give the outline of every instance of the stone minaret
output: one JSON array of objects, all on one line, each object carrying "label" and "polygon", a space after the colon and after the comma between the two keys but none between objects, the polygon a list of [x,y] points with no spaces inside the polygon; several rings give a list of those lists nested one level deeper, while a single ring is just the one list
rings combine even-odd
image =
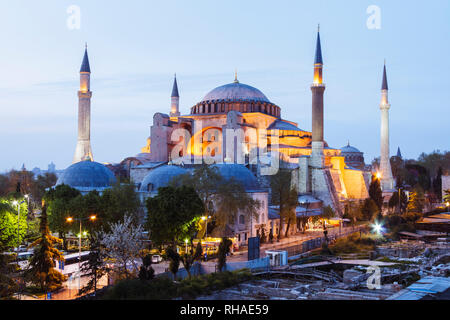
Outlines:
[{"label": "stone minaret", "polygon": [[84,55],[84,56],[80,71],[80,89],[78,92],[79,101],[78,112],[78,137],[76,149],[73,161],[74,163],[90,159],[93,162],[93,158],[90,141],[90,114],[92,93],[90,90],[90,74],[91,74],[87,50],[87,44]]},{"label": "stone minaret", "polygon": [[384,65],[383,74],[382,86],[381,91],[382,94],[380,106],[381,112],[381,150],[380,161],[381,187],[382,191],[388,191],[394,189],[394,182],[392,173],[391,169],[389,153],[389,113],[390,105],[388,101],[388,87],[386,71],[386,65]]},{"label": "stone minaret", "polygon": [[171,108],[170,117],[178,117],[180,116],[179,107],[179,96],[177,82],[176,78],[176,74],[175,74],[172,92],[171,97]]},{"label": "stone minaret", "polygon": [[323,114],[324,102],[323,98],[325,89],[325,84],[323,83],[322,74],[323,64],[320,37],[320,30],[318,30],[316,48],[314,66],[314,78],[312,86],[311,84],[312,98],[312,142],[311,165],[317,168],[322,168],[324,165],[324,157],[323,153],[324,143]]}]

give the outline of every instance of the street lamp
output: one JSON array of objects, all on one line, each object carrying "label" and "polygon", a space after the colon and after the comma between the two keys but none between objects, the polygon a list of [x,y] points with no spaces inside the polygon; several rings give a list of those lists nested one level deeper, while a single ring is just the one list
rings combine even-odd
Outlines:
[{"label": "street lamp", "polygon": [[207,228],[208,222],[206,221],[212,217],[210,216],[204,216],[201,218],[204,222],[205,220],[205,240],[207,237]]},{"label": "street lamp", "polygon": [[17,252],[19,252],[20,236],[20,205],[26,201],[24,200],[20,202],[16,201],[13,201],[13,205],[17,205],[18,209],[18,218],[17,235]]},{"label": "street lamp", "polygon": [[[67,217],[66,220],[69,223],[73,222],[75,220],[79,221],[79,247],[78,264],[78,268],[79,278],[81,278],[81,246],[82,226],[82,221],[85,220],[89,220],[94,221],[98,218],[94,215],[91,215],[91,216],[84,218],[77,218]],[[79,284],[80,286],[80,282],[79,280]]]},{"label": "street lamp", "polygon": [[187,254],[187,251],[188,239],[185,239],[185,254]]},{"label": "street lamp", "polygon": [[381,173],[379,172],[376,173],[376,177],[379,181],[381,178]]}]

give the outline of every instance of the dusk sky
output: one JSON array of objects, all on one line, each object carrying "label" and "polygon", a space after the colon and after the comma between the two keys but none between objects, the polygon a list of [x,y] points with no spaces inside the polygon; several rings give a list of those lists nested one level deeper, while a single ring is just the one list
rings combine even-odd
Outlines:
[{"label": "dusk sky", "polygon": [[[155,112],[169,113],[173,76],[176,71],[180,96],[180,111],[184,115],[213,88],[233,81],[235,68],[240,82],[259,88],[273,103],[281,107],[282,118],[296,122],[300,128],[311,131],[311,85],[317,26],[320,22],[324,65],[325,99],[325,139],[331,147],[340,148],[349,143],[364,152],[366,164],[380,154],[380,92],[383,62],[386,58],[390,104],[390,131],[391,156],[399,145],[405,158],[417,158],[421,152],[449,150],[450,116],[450,0],[414,1],[347,0],[283,1],[246,0],[114,1],[47,0],[43,1],[16,0],[0,2],[0,25],[2,44],[0,55],[0,172],[25,165],[30,170],[37,166],[45,170],[52,160],[60,170],[71,164],[76,145],[79,77],[85,42],[87,42],[92,73],[91,78],[92,101],[91,142],[95,161],[115,163],[138,153],[145,146]],[[367,7],[377,5],[381,11],[381,29],[369,29]],[[73,4],[81,9],[80,29],[69,29],[67,22],[71,15],[66,11]]]}]

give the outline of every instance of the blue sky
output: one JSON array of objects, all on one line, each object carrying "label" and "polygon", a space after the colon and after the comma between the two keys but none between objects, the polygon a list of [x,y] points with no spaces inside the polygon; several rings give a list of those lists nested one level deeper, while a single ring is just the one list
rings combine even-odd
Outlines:
[{"label": "blue sky", "polygon": [[[240,81],[258,88],[273,102],[282,107],[282,117],[295,122],[303,129],[311,130],[311,97],[310,88],[317,24],[320,23],[324,63],[325,101],[325,138],[332,147],[342,147],[349,142],[364,152],[367,163],[379,154],[380,91],[383,61],[386,57],[390,95],[391,155],[399,145],[405,158],[415,158],[422,152],[430,152],[436,149],[449,150],[450,96],[450,4],[448,0],[423,2],[366,0],[266,1],[238,0],[142,1],[16,0],[0,3],[0,26],[2,41],[0,56],[0,171],[21,167],[24,162],[29,170],[36,166],[44,168],[53,160],[59,170],[71,164],[77,137],[77,94],[84,43],[88,42],[91,67],[92,113],[91,141],[95,160],[102,162],[118,162],[127,156],[136,155],[146,143],[154,112],[169,112],[173,73],[177,73],[182,114],[215,87],[233,81],[235,67]],[[67,8],[76,4],[81,10],[81,28],[72,30],[67,27]],[[381,29],[368,29],[366,22],[370,15],[366,11],[370,5],[377,5],[381,11]]]}]

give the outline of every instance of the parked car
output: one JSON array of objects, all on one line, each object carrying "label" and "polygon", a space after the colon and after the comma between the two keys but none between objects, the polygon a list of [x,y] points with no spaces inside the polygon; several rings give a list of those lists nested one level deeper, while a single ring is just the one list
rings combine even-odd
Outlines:
[{"label": "parked car", "polygon": [[155,264],[159,263],[163,260],[161,256],[159,255],[152,255],[152,263],[156,263]]}]

